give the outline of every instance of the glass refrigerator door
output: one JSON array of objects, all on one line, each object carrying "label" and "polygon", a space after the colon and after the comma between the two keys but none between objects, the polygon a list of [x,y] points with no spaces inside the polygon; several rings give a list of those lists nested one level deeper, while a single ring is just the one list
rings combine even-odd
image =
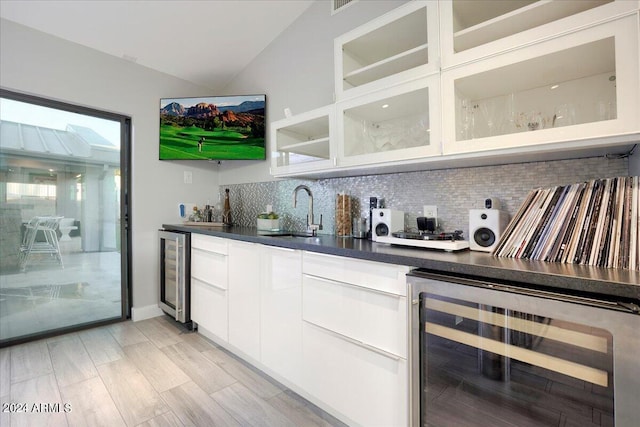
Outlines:
[{"label": "glass refrigerator door", "polygon": [[570,425],[614,425],[613,336],[606,330],[535,314],[532,310],[518,311],[440,295],[435,293],[423,293],[420,298],[422,351],[421,371],[423,414],[424,425],[468,425],[472,426],[503,425],[533,426]]}]

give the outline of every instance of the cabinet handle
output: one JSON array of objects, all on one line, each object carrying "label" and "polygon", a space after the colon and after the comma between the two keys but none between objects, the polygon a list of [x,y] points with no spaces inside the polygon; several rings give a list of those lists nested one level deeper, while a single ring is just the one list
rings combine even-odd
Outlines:
[{"label": "cabinet handle", "polygon": [[398,298],[402,298],[405,296],[389,292],[376,289],[360,285],[353,284],[351,283],[338,281],[321,277],[311,275],[307,274],[302,275],[312,279],[331,284],[354,288],[365,291],[380,294],[387,296]]},{"label": "cabinet handle", "polygon": [[378,348],[355,339],[339,333],[332,330],[319,325],[313,322],[308,321],[303,319],[303,322],[319,329],[337,338],[362,348],[373,352],[398,362],[402,358],[394,354]]},{"label": "cabinet handle", "polygon": [[273,246],[267,246],[271,249],[276,249],[282,251],[290,252],[294,252],[297,250],[295,249],[283,247]]},{"label": "cabinet handle", "polygon": [[334,259],[340,259],[341,257],[334,255],[317,252],[306,251],[304,251],[310,255],[308,256],[315,256],[329,258],[336,260]]},{"label": "cabinet handle", "polygon": [[208,254],[212,254],[218,256],[226,257],[228,255],[217,252],[192,246],[192,248],[190,249]]},{"label": "cabinet handle", "polygon": [[226,292],[227,290],[228,289],[221,286],[220,286],[197,277],[192,274],[192,279],[194,279],[208,286],[221,290]]}]

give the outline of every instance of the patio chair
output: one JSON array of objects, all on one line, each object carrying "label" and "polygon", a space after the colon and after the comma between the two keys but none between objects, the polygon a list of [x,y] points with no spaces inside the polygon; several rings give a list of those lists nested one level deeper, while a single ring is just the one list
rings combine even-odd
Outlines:
[{"label": "patio chair", "polygon": [[75,218],[61,218],[58,229],[61,234],[60,241],[71,241],[70,232],[78,229],[78,227],[74,225],[75,222]]},{"label": "patio chair", "polygon": [[[32,259],[32,255],[37,254],[48,254],[57,260],[62,268],[64,268],[57,235],[57,231],[60,221],[64,217],[35,217],[27,223],[23,241],[20,247],[19,260],[19,265],[21,270],[25,271],[28,264]],[[36,237],[39,231],[42,231],[45,241],[38,241]]]}]

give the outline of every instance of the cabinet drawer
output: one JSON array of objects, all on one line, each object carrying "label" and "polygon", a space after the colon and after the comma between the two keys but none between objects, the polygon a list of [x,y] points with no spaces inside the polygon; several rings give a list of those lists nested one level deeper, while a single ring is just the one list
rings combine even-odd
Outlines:
[{"label": "cabinet drawer", "polygon": [[191,256],[191,273],[192,279],[197,279],[214,287],[222,289],[227,289],[228,285],[227,255],[211,252],[197,248],[192,247]]},{"label": "cabinet drawer", "polygon": [[203,328],[226,341],[228,340],[228,319],[227,290],[212,286],[196,279],[192,279],[191,285],[192,297],[192,319]]},{"label": "cabinet drawer", "polygon": [[222,254],[227,254],[227,240],[222,238],[215,237],[192,233],[191,236],[191,244],[192,248],[196,248],[207,251]]},{"label": "cabinet drawer", "polygon": [[303,348],[305,365],[303,387],[308,393],[339,412],[349,419],[348,424],[366,426],[408,426],[407,414],[408,409],[407,361],[401,358],[394,359],[345,340],[338,336],[308,323],[303,323]]},{"label": "cabinet drawer", "polygon": [[406,297],[406,280],[405,275],[410,271],[410,267],[353,259],[304,251],[303,258],[303,273],[369,288]]},{"label": "cabinet drawer", "polygon": [[402,358],[407,358],[407,322],[406,297],[384,292],[372,290],[353,285],[310,276],[305,274],[303,278],[303,320],[361,343],[367,346],[371,346]]}]

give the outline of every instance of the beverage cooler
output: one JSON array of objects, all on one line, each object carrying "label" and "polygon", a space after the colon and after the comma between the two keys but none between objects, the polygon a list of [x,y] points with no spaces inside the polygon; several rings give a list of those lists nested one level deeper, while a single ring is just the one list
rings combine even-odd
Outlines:
[{"label": "beverage cooler", "polygon": [[637,301],[618,301],[552,292],[512,284],[496,283],[466,278],[438,275],[422,270],[415,270],[407,276],[413,301],[411,319],[411,402],[412,426],[493,426],[506,425],[529,426],[637,426],[639,421],[640,365],[640,308]]},{"label": "beverage cooler", "polygon": [[159,306],[164,312],[190,328],[192,324],[190,315],[190,234],[174,231],[159,230],[160,254],[160,281]]}]

